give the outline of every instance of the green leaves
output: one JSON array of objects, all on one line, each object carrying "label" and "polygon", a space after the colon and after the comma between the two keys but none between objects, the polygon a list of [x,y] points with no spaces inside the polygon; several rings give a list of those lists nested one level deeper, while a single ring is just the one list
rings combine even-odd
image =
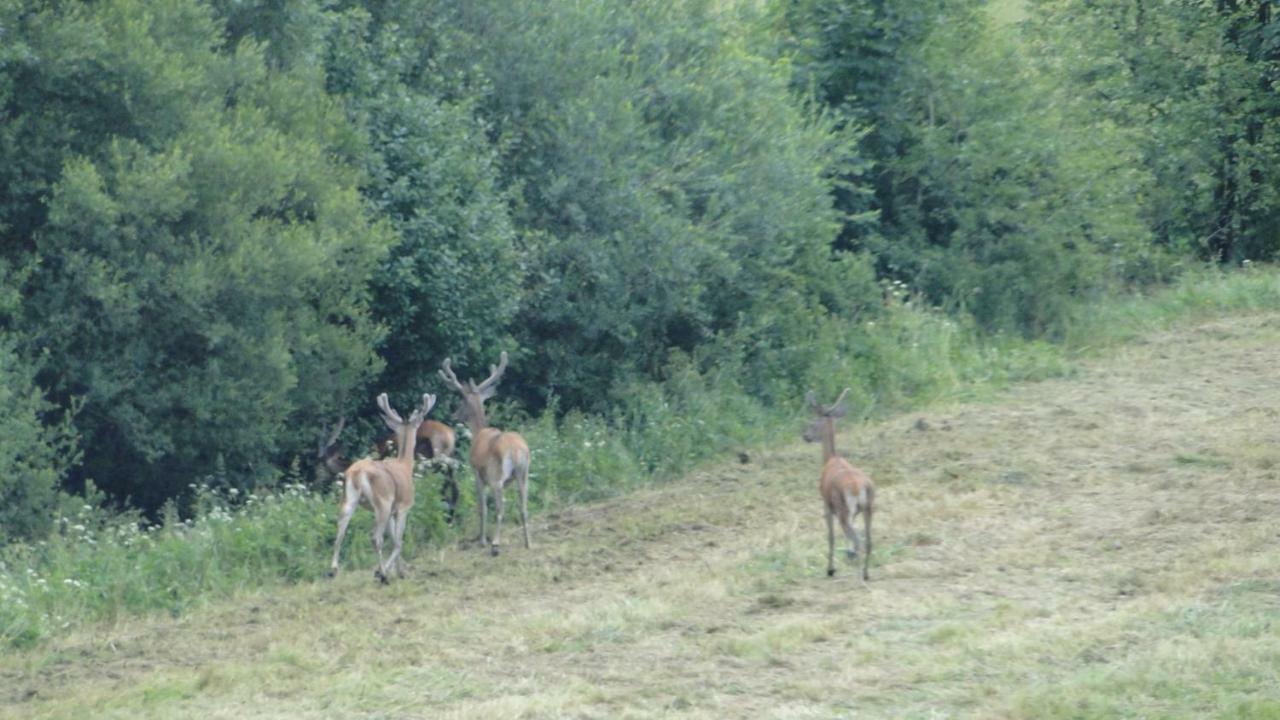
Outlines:
[{"label": "green leaves", "polygon": [[[376,370],[377,329],[367,316],[368,281],[390,240],[386,230],[370,223],[354,183],[359,174],[340,159],[355,149],[337,106],[303,76],[265,74],[252,66],[253,54],[221,55],[212,17],[194,3],[168,2],[157,13],[123,0],[46,17],[45,34],[72,23],[106,40],[97,46],[83,44],[84,61],[112,68],[103,75],[76,75],[76,83],[95,94],[123,93],[124,103],[77,107],[75,123],[107,132],[100,141],[72,147],[50,187],[47,220],[34,232],[40,263],[28,284],[21,318],[31,349],[48,349],[39,377],[60,404],[83,397],[85,408],[77,423],[89,447],[82,472],[106,489],[153,509],[222,460],[235,483],[253,484],[275,475],[270,459],[286,448],[308,445],[317,414],[335,414],[343,392]],[[41,110],[17,104],[12,113],[18,118]],[[57,139],[36,137],[35,146]]]},{"label": "green leaves", "polygon": [[1075,98],[1083,119],[1099,131],[1125,139],[1141,173],[1136,184],[1138,211],[1160,245],[1226,262],[1271,259],[1280,249],[1274,230],[1280,211],[1277,194],[1277,117],[1280,104],[1273,85],[1280,69],[1280,51],[1272,41],[1277,27],[1271,2],[1174,3],[1149,7],[1144,3],[1082,7],[1078,3],[1038,2],[1035,39],[1051,51],[1050,58],[1075,58],[1071,63],[1058,59],[1055,69],[1066,81],[1061,89]]},{"label": "green leaves", "polygon": [[747,42],[755,17],[720,16],[711,3],[555,3],[535,5],[481,2],[449,7],[450,29],[477,53],[434,58],[446,77],[483,75],[491,89],[478,108],[501,141],[500,174],[518,195],[511,215],[528,253],[526,300],[512,325],[528,356],[514,366],[535,407],[555,392],[568,407],[605,411],[613,388],[634,378],[661,378],[671,348],[690,351],[752,318],[775,317],[768,309],[789,294],[831,296],[838,281],[828,244],[839,223],[829,197],[830,154],[837,143],[830,124],[810,117],[791,97],[783,68]]},{"label": "green leaves", "polygon": [[[1229,259],[1275,254],[1275,42],[1269,5],[1106,6],[1039,0],[1020,23],[991,21],[992,6],[978,0],[807,0],[770,3],[623,1],[396,0],[382,3],[177,0],[56,4],[11,0],[0,4],[0,261],[7,274],[0,310],[12,357],[16,422],[49,448],[58,408],[83,407],[74,420],[85,454],[83,466],[55,465],[54,477],[75,486],[88,479],[153,511],[205,476],[216,486],[270,483],[312,449],[318,428],[349,417],[348,448],[363,444],[377,391],[404,398],[440,388],[434,371],[445,356],[478,372],[504,348],[514,360],[503,394],[513,412],[566,413],[622,419],[643,464],[672,439],[640,427],[702,394],[690,377],[723,395],[751,397],[751,409],[785,407],[832,368],[867,401],[916,391],[894,389],[894,343],[920,340],[884,329],[897,302],[993,331],[1052,336],[1066,331],[1073,303],[1115,285],[1164,279],[1188,251]],[[680,430],[690,458],[705,450],[705,436]]]},{"label": "green leaves", "polygon": [[54,409],[35,385],[30,366],[23,363],[15,351],[12,337],[7,332],[0,335],[0,469],[0,545],[15,540],[34,540],[43,537],[52,526],[59,482],[63,474],[79,460],[75,437],[65,418],[60,420],[53,416]]}]

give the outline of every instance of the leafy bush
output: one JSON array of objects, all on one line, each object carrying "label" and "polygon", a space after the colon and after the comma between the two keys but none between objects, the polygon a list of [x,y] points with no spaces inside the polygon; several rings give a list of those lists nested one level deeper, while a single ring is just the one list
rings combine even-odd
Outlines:
[{"label": "leafy bush", "polygon": [[[21,646],[81,623],[152,611],[180,614],[192,606],[266,584],[312,580],[322,577],[335,532],[336,504],[331,494],[310,491],[302,484],[287,484],[280,491],[253,493],[242,498],[235,488],[222,493],[206,485],[190,487],[197,499],[196,516],[182,521],[172,503],[165,508],[162,525],[147,525],[136,512],[110,512],[87,502],[64,510],[52,535],[38,542],[8,544],[0,553],[0,639]],[[353,540],[370,536],[372,524],[363,512],[352,523],[345,551],[349,567],[372,567],[370,544]],[[408,544],[432,531],[430,502],[410,520]]]},{"label": "leafy bush", "polygon": [[368,314],[369,279],[392,239],[384,226],[370,221],[357,187],[363,142],[313,76],[269,72],[262,48],[249,42],[223,53],[222,25],[199,0],[154,3],[114,0],[95,4],[41,5],[25,13],[6,3],[1,20],[7,48],[0,87],[9,89],[0,126],[0,164],[13,182],[0,184],[0,208],[22,208],[0,219],[3,251],[16,267],[29,268],[14,324],[23,354],[40,362],[37,382],[58,407],[84,402],[75,420],[86,454],[72,481],[91,478],[113,494],[153,511],[219,462],[242,490],[276,479],[291,450],[311,446],[313,418],[334,416],[344,390],[359,385],[381,366],[374,349],[381,332]]},{"label": "leafy bush", "polygon": [[46,536],[52,526],[52,520],[59,498],[59,484],[66,470],[76,461],[78,452],[73,435],[64,423],[46,427],[41,417],[53,409],[34,385],[30,365],[21,362],[7,333],[0,335],[0,545],[16,540],[33,540]]}]

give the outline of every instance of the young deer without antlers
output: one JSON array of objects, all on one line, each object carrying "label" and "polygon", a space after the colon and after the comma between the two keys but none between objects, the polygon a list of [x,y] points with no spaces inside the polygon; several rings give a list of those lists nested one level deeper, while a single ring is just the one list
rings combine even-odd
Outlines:
[{"label": "young deer without antlers", "polygon": [[[375,515],[373,539],[378,558],[375,577],[384,583],[388,582],[388,571],[394,567],[403,578],[403,562],[401,558],[404,531],[409,511],[414,501],[414,482],[413,477],[414,453],[418,429],[436,401],[435,395],[422,395],[422,403],[406,421],[390,406],[385,392],[376,398],[383,421],[397,435],[399,452],[396,458],[385,460],[366,458],[353,463],[344,473],[342,499],[331,567],[330,576],[337,574],[340,550],[351,518],[360,504],[370,507]],[[384,536],[389,525],[394,547],[389,558],[384,562],[382,553]]]},{"label": "young deer without antlers", "polygon": [[846,554],[852,559],[858,555],[858,538],[852,522],[859,513],[863,514],[866,540],[862,571],[863,581],[869,579],[868,568],[872,547],[871,530],[874,499],[874,485],[867,474],[836,454],[834,421],[846,415],[843,400],[850,390],[846,388],[831,406],[825,407],[817,402],[815,394],[811,391],[806,395],[808,403],[816,418],[802,435],[806,442],[822,442],[824,463],[820,483],[820,492],[823,499],[828,536],[828,576],[835,575],[834,556],[834,518],[838,518],[844,533],[851,544]]},{"label": "young deer without antlers", "polygon": [[500,553],[500,536],[504,513],[504,488],[513,479],[517,482],[520,498],[520,508],[525,547],[531,548],[527,514],[530,452],[525,440],[517,433],[502,431],[488,426],[483,406],[484,401],[492,397],[507,365],[507,352],[501,352],[499,365],[490,367],[490,376],[478,386],[473,380],[464,384],[459,381],[450,366],[450,359],[445,358],[439,375],[461,396],[462,402],[458,411],[459,418],[465,421],[472,431],[470,461],[475,475],[477,502],[480,518],[480,542],[486,542],[486,488],[493,492],[495,509],[495,526],[491,546],[491,554],[495,556]]}]

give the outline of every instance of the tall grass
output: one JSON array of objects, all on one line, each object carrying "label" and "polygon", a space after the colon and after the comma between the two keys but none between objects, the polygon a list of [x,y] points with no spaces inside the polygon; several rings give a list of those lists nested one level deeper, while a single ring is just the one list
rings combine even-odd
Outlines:
[{"label": "tall grass", "polygon": [[1109,347],[1155,330],[1166,328],[1189,319],[1218,315],[1248,313],[1280,308],[1280,274],[1274,266],[1246,262],[1240,271],[1225,271],[1216,267],[1202,267],[1187,271],[1177,283],[1147,292],[1137,291],[1118,297],[1106,297],[1077,305],[1058,334],[1060,344],[1075,352]]},{"label": "tall grass", "polygon": [[[1071,370],[1071,359],[1187,318],[1280,307],[1280,274],[1270,267],[1236,272],[1201,270],[1162,290],[1080,304],[1053,343],[1008,336],[985,336],[970,324],[922,306],[899,287],[887,287],[885,305],[871,318],[856,322],[819,318],[808,340],[785,350],[784,364],[795,371],[752,386],[742,365],[744,354],[724,347],[719,363],[674,355],[663,383],[640,382],[618,389],[612,418],[571,412],[562,416],[554,406],[538,418],[515,420],[533,450],[531,502],[535,508],[552,508],[603,497],[676,476],[727,451],[790,440],[799,429],[804,389],[815,388],[825,399],[850,386],[854,412],[864,418],[992,388],[1011,381],[1051,377]],[[0,644],[25,647],[75,626],[145,612],[181,613],[202,602],[253,587],[314,580],[325,574],[335,528],[336,500],[330,488],[308,486],[294,479],[277,489],[245,497],[222,494],[194,484],[194,517],[182,521],[171,508],[160,526],[147,526],[136,514],[108,512],[92,494],[56,517],[56,531],[46,541],[0,547]],[[407,554],[412,558],[415,545],[452,540],[459,531],[447,528],[435,488],[440,476],[426,474],[409,525]],[[369,572],[373,566],[370,513],[357,514],[344,549],[344,571]],[[468,470],[458,473],[464,492],[458,512],[466,529],[476,521]]]}]

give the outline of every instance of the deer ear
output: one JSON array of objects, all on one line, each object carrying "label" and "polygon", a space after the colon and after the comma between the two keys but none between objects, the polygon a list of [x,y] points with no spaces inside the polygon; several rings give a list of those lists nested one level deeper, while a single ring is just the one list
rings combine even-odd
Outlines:
[{"label": "deer ear", "polygon": [[806,393],[806,401],[810,409],[816,412],[821,412],[821,407],[816,398],[816,394],[812,389]]}]

